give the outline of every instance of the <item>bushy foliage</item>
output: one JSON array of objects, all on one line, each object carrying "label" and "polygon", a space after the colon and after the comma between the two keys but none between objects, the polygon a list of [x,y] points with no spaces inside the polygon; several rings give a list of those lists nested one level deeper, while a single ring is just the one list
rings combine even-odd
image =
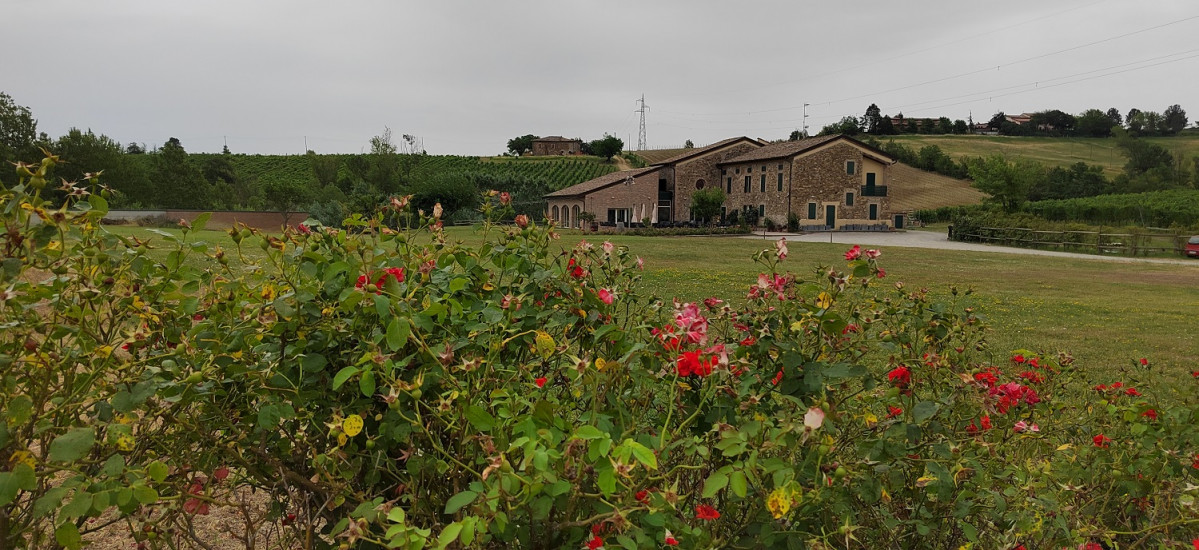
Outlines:
[{"label": "bushy foliage", "polygon": [[[1156,402],[1148,360],[1101,381],[1080,381],[1069,355],[989,351],[984,320],[957,289],[944,299],[888,281],[877,250],[849,249],[843,265],[795,275],[783,269],[789,249],[784,240],[754,256],[763,269],[736,305],[714,297],[699,303],[664,302],[640,291],[641,259],[608,242],[556,247],[554,230],[519,216],[507,229],[484,224],[480,246],[453,243],[442,230],[439,204],[405,230],[384,221],[410,211],[409,197],[391,197],[387,212],[346,219],[347,231],[305,225],[278,236],[233,228],[236,250],[211,249],[190,232],[162,235],[160,260],[141,242],[110,236],[95,224],[107,208],[103,197],[72,190],[62,210],[40,199],[53,160],[18,168],[23,182],[0,191],[5,259],[0,274],[2,410],[0,494],[4,547],[75,547],[101,516],[124,522],[147,547],[177,547],[196,516],[233,503],[238,488],[262,489],[271,501],[264,515],[247,515],[246,538],[270,531],[278,547],[643,547],[948,548],[1074,547],[1085,544],[1170,546],[1199,526],[1199,407]],[[250,267],[240,252],[245,246],[261,246],[266,259]],[[489,192],[480,213],[489,220],[505,199]]]},{"label": "bushy foliage", "polygon": [[1106,195],[1075,199],[1038,201],[1025,206],[1026,211],[1047,220],[1080,222],[1096,225],[1131,225],[1157,227],[1199,227],[1199,190],[1170,190],[1134,194]]}]

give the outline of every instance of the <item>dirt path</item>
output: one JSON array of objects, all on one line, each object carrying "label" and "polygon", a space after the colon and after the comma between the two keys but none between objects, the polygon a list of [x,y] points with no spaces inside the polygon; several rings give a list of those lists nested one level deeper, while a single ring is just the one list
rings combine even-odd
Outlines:
[{"label": "dirt path", "polygon": [[627,159],[622,156],[614,156],[612,160],[615,165],[618,168],[616,169],[621,171],[634,169],[634,168]]},{"label": "dirt path", "polygon": [[[906,247],[948,250],[960,250],[1059,257],[1112,262],[1169,264],[1199,267],[1199,261],[1180,258],[1139,258],[1120,256],[1110,256],[1031,249],[976,243],[969,243],[948,240],[945,234],[931,231],[898,231],[896,232],[834,232],[799,234],[777,233],[766,233],[767,238],[775,240],[783,236],[790,242],[823,242],[880,247]],[[763,238],[761,233],[746,238]]]}]

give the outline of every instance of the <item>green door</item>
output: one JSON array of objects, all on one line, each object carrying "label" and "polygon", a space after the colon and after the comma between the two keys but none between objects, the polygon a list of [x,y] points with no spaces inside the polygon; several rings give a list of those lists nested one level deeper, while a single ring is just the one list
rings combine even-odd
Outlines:
[{"label": "green door", "polygon": [[903,229],[905,220],[903,215],[896,215],[894,219],[894,223],[895,229]]},{"label": "green door", "polygon": [[836,212],[836,205],[827,205],[825,214],[826,220],[826,225],[831,228],[835,228]]}]

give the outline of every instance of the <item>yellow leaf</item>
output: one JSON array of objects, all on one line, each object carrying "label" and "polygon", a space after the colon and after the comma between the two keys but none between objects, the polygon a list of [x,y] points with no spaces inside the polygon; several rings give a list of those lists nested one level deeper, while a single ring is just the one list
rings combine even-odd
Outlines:
[{"label": "yellow leaf", "polygon": [[114,348],[110,345],[106,345],[100,347],[96,349],[96,355],[103,357],[107,357],[111,356]]},{"label": "yellow leaf", "polygon": [[867,428],[873,428],[877,424],[878,420],[877,416],[872,413],[867,412],[864,418]]},{"label": "yellow leaf", "polygon": [[602,372],[609,364],[601,357],[597,357],[595,360],[595,365],[596,369]]},{"label": "yellow leaf", "polygon": [[1068,443],[1060,445],[1055,449],[1058,451],[1062,451],[1070,449],[1072,445]]},{"label": "yellow leaf", "polygon": [[832,297],[826,292],[822,292],[818,295],[816,303],[819,309],[828,309],[832,304]]},{"label": "yellow leaf", "polygon": [[364,426],[364,422],[361,416],[354,414],[350,414],[343,422],[342,428],[345,434],[350,437],[353,437],[361,433]]}]

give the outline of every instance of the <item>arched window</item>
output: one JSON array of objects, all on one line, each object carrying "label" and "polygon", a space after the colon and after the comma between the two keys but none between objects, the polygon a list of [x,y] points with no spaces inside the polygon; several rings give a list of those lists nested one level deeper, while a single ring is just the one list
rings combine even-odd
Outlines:
[{"label": "arched window", "polygon": [[705,180],[703,179],[698,179],[695,184],[696,189],[703,189],[705,186]]},{"label": "arched window", "polygon": [[581,227],[579,219],[580,207],[576,205],[572,210],[572,221],[574,225],[571,227]]},{"label": "arched window", "polygon": [[555,221],[559,221],[559,210],[557,205],[554,205],[552,209],[551,218],[551,219]]}]

